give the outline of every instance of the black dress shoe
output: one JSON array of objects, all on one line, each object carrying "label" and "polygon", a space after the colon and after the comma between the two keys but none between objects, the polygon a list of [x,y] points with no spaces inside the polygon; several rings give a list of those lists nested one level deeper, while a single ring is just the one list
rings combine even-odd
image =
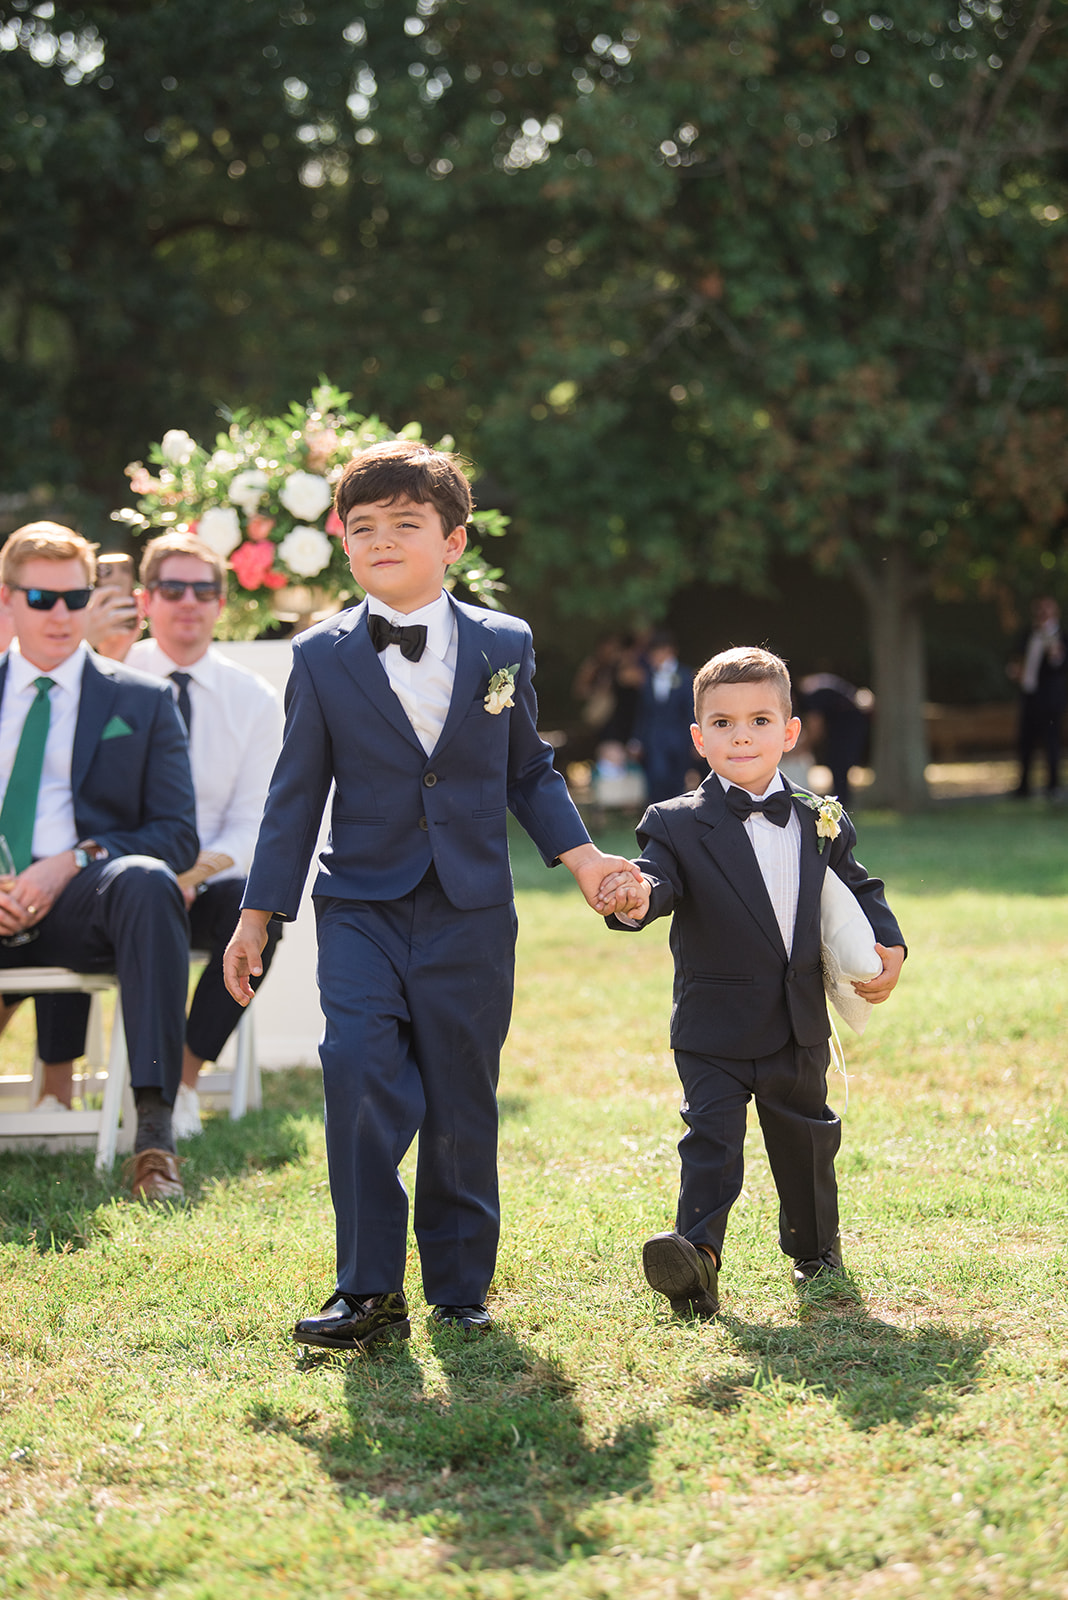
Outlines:
[{"label": "black dress shoe", "polygon": [[398,1292],[361,1297],[338,1292],[328,1301],[317,1315],[297,1321],[293,1333],[294,1340],[301,1344],[336,1350],[365,1350],[382,1341],[407,1339],[410,1335],[407,1301],[403,1293]]},{"label": "black dress shoe", "polygon": [[468,1334],[484,1334],[490,1332],[493,1326],[492,1318],[484,1305],[464,1306],[445,1305],[432,1307],[430,1314],[430,1322],[438,1327],[452,1329]]},{"label": "black dress shoe", "polygon": [[840,1240],[836,1239],[832,1245],[818,1257],[810,1259],[794,1259],[792,1273],[794,1285],[799,1288],[817,1280],[846,1282],[840,1247]]},{"label": "black dress shoe", "polygon": [[668,1297],[673,1312],[678,1316],[703,1319],[713,1318],[719,1311],[717,1267],[708,1253],[695,1247],[688,1239],[673,1231],[654,1235],[643,1246],[643,1269],[648,1283],[654,1290]]}]

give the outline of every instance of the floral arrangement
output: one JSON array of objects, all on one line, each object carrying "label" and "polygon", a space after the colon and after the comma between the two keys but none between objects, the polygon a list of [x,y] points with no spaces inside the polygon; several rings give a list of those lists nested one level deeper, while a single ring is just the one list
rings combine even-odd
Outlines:
[{"label": "floral arrangement", "polygon": [[841,819],[844,813],[844,808],[836,796],[819,797],[808,793],[795,791],[791,796],[816,812],[816,827],[819,840],[818,850],[822,854],[826,840],[836,839],[841,831]]},{"label": "floral arrangement", "polygon": [[[322,379],[306,405],[293,404],[284,416],[260,417],[247,408],[223,415],[229,425],[209,450],[181,429],[171,429],[148,451],[151,468],[138,461],[125,468],[138,504],[111,514],[139,538],[173,530],[192,532],[227,561],[236,579],[217,631],[221,638],[253,638],[275,622],[288,599],[290,612],[330,611],[362,597],[348,567],[340,536],[343,530],[333,507],[334,487],[346,463],[359,451],[385,439],[421,439],[422,427],[413,421],[394,434],[381,420],[348,410],[351,397]],[[470,546],[450,570],[449,584],[457,582],[484,605],[499,606],[501,570],[488,566],[477,546]],[[508,520],[499,511],[475,511],[471,522],[481,535],[503,534]],[[433,447],[450,450],[454,442],[445,437]]]}]

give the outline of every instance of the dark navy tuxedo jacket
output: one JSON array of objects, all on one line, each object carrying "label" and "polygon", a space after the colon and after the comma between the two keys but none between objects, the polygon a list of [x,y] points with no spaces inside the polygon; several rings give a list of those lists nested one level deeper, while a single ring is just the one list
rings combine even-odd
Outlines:
[{"label": "dark navy tuxedo jacket", "polygon": [[[673,911],[670,943],[676,965],[670,1041],[674,1049],[732,1059],[752,1059],[771,1054],[792,1040],[802,1046],[817,1046],[830,1036],[820,957],[820,897],[825,871],[834,870],[856,897],[881,945],[904,945],[900,929],[885,900],[882,881],[870,877],[852,855],[857,834],[844,814],[839,835],[819,849],[815,812],[801,800],[793,802],[801,825],[800,875],[797,913],[791,953],[787,952],[755,854],[742,821],[728,809],[720,780],[713,772],[697,790],[649,808],[638,827],[639,866],[653,884],[649,914],[642,926]],[[625,925],[609,917],[609,926],[628,932]]]},{"label": "dark navy tuxedo jacket", "polygon": [[[312,891],[318,895],[377,901],[396,899],[417,887],[432,862],[445,895],[457,909],[470,910],[508,903],[513,894],[505,827],[510,808],[550,865],[562,852],[589,841],[586,830],[552,761],[552,749],[537,735],[531,630],[518,619],[451,600],[457,619],[457,661],[450,709],[437,744],[428,758],[408,719],[368,635],[365,601],[296,638],[287,693],[284,743],[273,775],[243,904],[290,918],[295,917],[332,780],[335,785],[329,838]],[[515,705],[495,715],[484,708],[490,677],[504,667],[515,668]]]},{"label": "dark navy tuxedo jacket", "polygon": [[[72,756],[71,788],[78,839],[91,839],[106,847],[110,856],[144,855],[160,859],[178,873],[193,865],[198,851],[194,795],[185,734],[169,684],[91,653],[86,656]],[[6,686],[7,655],[0,662],[0,703]]]}]

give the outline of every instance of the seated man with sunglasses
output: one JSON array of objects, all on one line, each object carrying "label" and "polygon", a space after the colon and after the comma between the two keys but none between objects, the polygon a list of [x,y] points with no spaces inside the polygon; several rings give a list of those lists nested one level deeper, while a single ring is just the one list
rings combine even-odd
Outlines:
[{"label": "seated man with sunglasses", "polygon": [[[135,1198],[168,1200],[182,1197],[170,1115],[181,1075],[188,939],[185,909],[176,878],[196,860],[195,802],[185,734],[171,692],[142,674],[94,656],[84,645],[86,610],[97,569],[94,547],[70,529],[39,521],[14,531],[0,551],[0,603],[10,609],[15,639],[0,664],[0,826],[15,870],[0,886],[0,970],[10,970],[14,989],[19,966],[55,965],[116,972],[120,981],[132,1083],[138,1118],[132,1181]],[[42,1060],[58,1060],[41,1040]]]},{"label": "seated man with sunglasses", "polygon": [[[189,916],[191,945],[210,953],[190,1006],[173,1123],[177,1139],[201,1132],[197,1079],[204,1062],[215,1061],[240,1018],[241,1008],[226,991],[222,979],[222,954],[234,929],[270,777],[281,745],[282,717],[278,696],[266,680],[231,661],[211,643],[226,594],[226,566],[216,552],[192,535],[175,532],[148,541],[141,556],[139,605],[151,636],[131,645],[132,634],[125,630],[94,640],[91,622],[88,637],[97,649],[170,684],[189,737],[200,851],[195,865],[177,878]],[[83,1053],[87,1006],[82,996],[56,996],[38,1002],[38,1033],[49,1045],[41,1060],[63,1063],[46,1075],[45,1090],[70,1103],[74,1057]],[[264,977],[281,933],[281,923],[273,923],[263,961]]]}]

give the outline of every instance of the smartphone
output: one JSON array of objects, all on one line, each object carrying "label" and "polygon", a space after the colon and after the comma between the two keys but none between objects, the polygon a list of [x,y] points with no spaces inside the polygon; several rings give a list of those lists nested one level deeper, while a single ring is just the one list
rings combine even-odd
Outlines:
[{"label": "smartphone", "polygon": [[[132,556],[124,553],[108,553],[97,557],[97,587],[116,590],[132,598],[134,586],[134,568]],[[140,626],[140,619],[135,613],[121,625],[129,631],[136,631]]]}]

